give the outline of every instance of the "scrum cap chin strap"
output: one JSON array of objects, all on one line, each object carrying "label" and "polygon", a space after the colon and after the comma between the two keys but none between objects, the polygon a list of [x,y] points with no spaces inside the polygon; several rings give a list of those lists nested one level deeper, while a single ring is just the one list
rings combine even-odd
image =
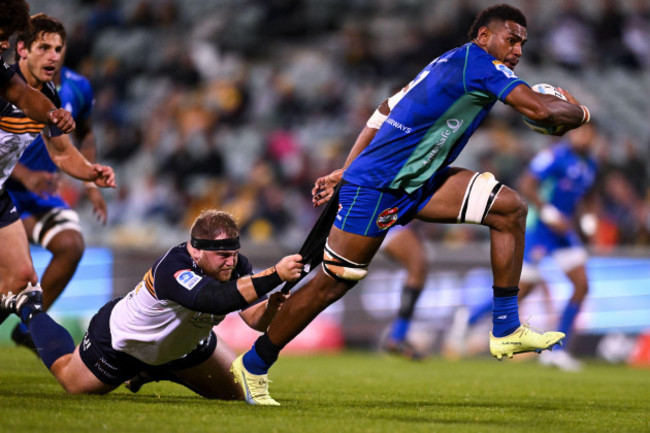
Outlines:
[{"label": "scrum cap chin strap", "polygon": [[204,239],[200,239],[192,237],[190,242],[193,247],[200,250],[217,251],[231,251],[240,249],[240,245],[239,236],[235,237],[216,240]]}]

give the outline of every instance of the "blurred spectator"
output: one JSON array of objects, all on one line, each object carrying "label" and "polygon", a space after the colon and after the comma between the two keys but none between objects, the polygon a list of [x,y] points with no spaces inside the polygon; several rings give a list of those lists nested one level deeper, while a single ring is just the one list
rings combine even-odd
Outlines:
[{"label": "blurred spectator", "polygon": [[598,49],[596,54],[600,64],[604,66],[621,65],[630,66],[636,63],[623,41],[624,26],[626,21],[626,16],[617,0],[602,0],[602,10],[599,18],[595,25],[595,39]]},{"label": "blurred spectator", "polygon": [[95,1],[88,20],[88,28],[91,36],[97,35],[99,33],[103,30],[108,28],[121,26],[123,22],[121,11],[114,0],[99,0]]},{"label": "blurred spectator", "polygon": [[628,15],[623,27],[623,41],[628,50],[632,53],[636,66],[647,68],[650,64],[650,3],[646,0],[636,0],[633,12]]},{"label": "blurred spectator", "polygon": [[546,42],[549,51],[557,64],[571,71],[581,71],[591,62],[593,39],[593,25],[589,18],[583,13],[576,0],[566,0],[561,3],[560,11],[548,19]]}]

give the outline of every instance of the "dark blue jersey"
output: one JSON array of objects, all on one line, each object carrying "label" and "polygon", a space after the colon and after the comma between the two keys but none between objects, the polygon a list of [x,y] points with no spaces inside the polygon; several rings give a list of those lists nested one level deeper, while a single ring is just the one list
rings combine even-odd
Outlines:
[{"label": "dark blue jersey", "polygon": [[[93,91],[89,81],[84,77],[63,66],[61,73],[61,85],[58,90],[58,96],[62,107],[70,112],[77,123],[85,122],[91,115],[94,102]],[[25,188],[23,184],[15,180],[9,179],[6,185],[11,197],[22,217],[43,214],[53,208],[68,207],[64,200],[58,195],[43,197]],[[42,136],[38,135],[27,147],[20,158],[19,162],[31,170],[36,171],[46,171],[52,173],[58,172],[58,168],[52,161],[46,147]]]},{"label": "dark blue jersey", "polygon": [[0,87],[3,87],[8,84],[11,79],[15,73],[13,69],[8,65],[6,63],[4,60],[0,60],[2,62],[0,65]]},{"label": "dark blue jersey", "polygon": [[529,164],[529,173],[538,180],[543,198],[563,213],[570,220],[573,216],[578,204],[589,191],[595,182],[597,171],[597,164],[594,158],[576,153],[567,142],[560,142],[554,146],[539,153]]},{"label": "dark blue jersey", "polygon": [[[22,110],[4,99],[0,98],[0,186],[4,185],[25,150],[29,145],[44,129],[46,125],[27,117]],[[55,107],[60,107],[60,101],[56,90],[52,82],[48,82],[43,84],[41,91],[47,98],[51,100]],[[14,64],[9,67],[17,75],[24,80],[18,64]],[[50,128],[49,134],[53,136],[63,134],[58,128]]]}]

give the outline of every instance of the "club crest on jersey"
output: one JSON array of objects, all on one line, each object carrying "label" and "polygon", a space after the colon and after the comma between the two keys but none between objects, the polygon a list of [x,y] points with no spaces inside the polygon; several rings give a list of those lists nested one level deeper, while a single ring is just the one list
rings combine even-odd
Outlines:
[{"label": "club crest on jersey", "polygon": [[398,207],[393,207],[395,208],[386,209],[380,213],[377,219],[376,223],[378,227],[382,230],[388,229],[395,224],[398,218]]},{"label": "club crest on jersey", "polygon": [[496,69],[501,72],[509,78],[517,78],[513,71],[509,68],[503,63],[495,59],[492,63],[494,64]]},{"label": "club crest on jersey", "polygon": [[188,269],[180,270],[175,273],[174,277],[179,284],[184,287],[188,290],[191,290],[201,281],[202,277],[196,274]]}]

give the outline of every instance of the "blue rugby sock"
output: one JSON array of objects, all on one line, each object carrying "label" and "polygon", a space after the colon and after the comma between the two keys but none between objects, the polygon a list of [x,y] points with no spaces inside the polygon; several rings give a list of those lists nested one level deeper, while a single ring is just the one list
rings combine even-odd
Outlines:
[{"label": "blue rugby sock", "polygon": [[399,317],[395,319],[392,325],[390,336],[391,339],[397,341],[404,341],[410,327],[410,321],[411,320]]},{"label": "blue rugby sock", "polygon": [[58,324],[47,314],[42,312],[33,316],[28,324],[28,328],[38,352],[39,356],[49,370],[53,363],[62,356],[74,352],[75,348],[74,342],[71,336],[65,328]]},{"label": "blue rugby sock", "polygon": [[250,350],[244,354],[242,361],[246,370],[253,374],[267,374],[270,367],[274,364],[278,357],[282,347],[277,346],[271,342],[267,334],[261,335]]},{"label": "blue rugby sock", "polygon": [[566,344],[568,342],[573,329],[573,325],[578,314],[582,304],[569,301],[566,306],[560,318],[558,331],[563,332],[566,336],[565,341],[565,345],[562,347],[567,347]]},{"label": "blue rugby sock", "polygon": [[518,287],[501,287],[493,286],[494,295],[493,300],[493,335],[496,337],[502,337],[511,333],[519,327],[520,323],[518,309]]}]

